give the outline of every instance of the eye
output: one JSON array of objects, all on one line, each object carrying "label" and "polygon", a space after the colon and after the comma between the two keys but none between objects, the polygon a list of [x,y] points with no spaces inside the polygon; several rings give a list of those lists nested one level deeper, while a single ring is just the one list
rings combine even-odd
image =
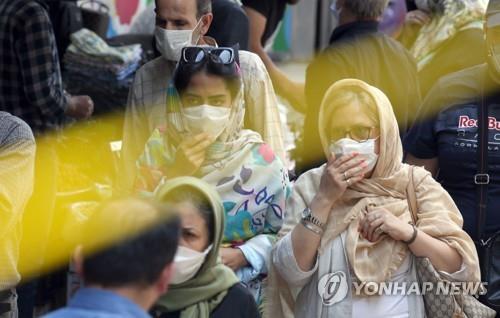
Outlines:
[{"label": "eye", "polygon": [[196,234],[189,229],[183,229],[182,232],[182,237],[187,240],[191,240],[197,237]]},{"label": "eye", "polygon": [[201,98],[193,96],[188,96],[184,98],[183,99],[183,105],[186,107],[198,106],[202,104],[202,102]]},{"label": "eye", "polygon": [[211,98],[210,100],[210,104],[214,106],[226,106],[227,104],[226,98],[224,97],[217,97],[215,98]]},{"label": "eye", "polygon": [[157,26],[164,27],[166,25],[166,21],[160,17],[158,16],[157,15],[155,19],[155,23]]},{"label": "eye", "polygon": [[175,26],[179,28],[181,28],[187,25],[188,23],[184,20],[176,20],[173,22],[174,26]]}]

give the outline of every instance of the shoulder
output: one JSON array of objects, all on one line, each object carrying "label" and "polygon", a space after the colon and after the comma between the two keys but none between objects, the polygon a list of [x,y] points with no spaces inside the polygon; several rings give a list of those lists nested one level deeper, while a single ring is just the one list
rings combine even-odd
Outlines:
[{"label": "shoulder", "polygon": [[[219,306],[213,313],[213,317],[247,317],[254,318],[260,317],[257,306],[253,297],[250,293],[241,283],[237,283],[230,288],[227,293],[223,301]],[[240,313],[240,315],[235,315],[236,311]]]},{"label": "shoulder", "polygon": [[303,197],[307,196],[309,194],[314,193],[314,194],[318,191],[321,178],[326,168],[326,164],[323,164],[322,166],[309,170],[301,175],[296,181],[293,188],[295,193]]},{"label": "shoulder", "polygon": [[405,164],[405,166],[409,169],[409,173],[413,173],[413,183],[415,187],[416,188],[417,188],[424,183],[431,182],[436,182],[429,171],[422,167],[417,166],[413,166]]},{"label": "shoulder", "polygon": [[21,142],[26,143],[26,142],[34,144],[35,140],[31,128],[24,121],[19,118],[9,114],[5,112],[0,112],[0,147],[4,147]]},{"label": "shoulder", "polygon": [[5,5],[2,9],[2,13],[10,17],[11,25],[16,29],[22,29],[26,26],[28,22],[32,24],[44,24],[50,22],[50,18],[46,7],[40,3],[36,1],[26,1],[13,1]]},{"label": "shoulder", "polygon": [[251,150],[253,154],[253,159],[256,160],[259,165],[273,165],[274,167],[278,166],[280,169],[284,167],[284,165],[282,161],[269,144],[261,142],[256,142],[251,145]]},{"label": "shoulder", "polygon": [[473,101],[481,95],[481,83],[486,79],[487,73],[487,65],[483,64],[469,68],[453,73],[447,75],[438,80],[426,97],[422,106],[422,110],[427,114],[431,112],[435,114],[451,107]]},{"label": "shoulder", "polygon": [[269,11],[271,6],[272,1],[252,0],[243,0],[241,1],[243,5],[243,6],[251,8],[263,15],[267,17]]},{"label": "shoulder", "polygon": [[13,1],[11,8],[16,17],[25,23],[28,21],[33,21],[34,18],[38,19],[37,21],[41,19],[45,22],[49,22],[50,18],[48,13],[48,9],[42,4],[36,1]]},{"label": "shoulder", "polygon": [[239,50],[239,54],[240,66],[243,72],[258,69],[262,69],[266,70],[264,66],[263,62],[260,57],[256,54],[255,53],[244,50]]},{"label": "shoulder", "polygon": [[175,64],[166,60],[166,59],[161,56],[146,63],[140,67],[137,71],[135,76],[134,85],[140,85],[143,81],[170,77],[175,67]]}]

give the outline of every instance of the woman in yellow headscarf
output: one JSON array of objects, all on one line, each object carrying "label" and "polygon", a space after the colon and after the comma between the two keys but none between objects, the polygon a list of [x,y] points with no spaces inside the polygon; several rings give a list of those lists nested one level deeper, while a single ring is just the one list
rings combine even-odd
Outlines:
[{"label": "woman in yellow headscarf", "polygon": [[[368,296],[366,290],[353,289],[364,283],[395,282],[399,284],[417,281],[414,257],[427,257],[437,270],[451,280],[479,282],[480,278],[477,255],[473,241],[462,229],[462,217],[447,192],[422,168],[414,168],[402,163],[402,149],[396,120],[390,102],[381,91],[359,80],[343,80],[334,84],[325,95],[320,112],[320,138],[329,163],[305,173],[296,182],[292,196],[287,203],[287,213],[285,223],[279,235],[280,239],[273,251],[272,259],[274,267],[268,292],[267,315],[274,318],[286,316],[281,302],[287,299],[295,317],[424,317],[425,311],[422,296],[401,294]],[[412,220],[406,192],[412,174],[418,205],[418,220],[415,227],[408,223]]]},{"label": "woman in yellow headscarf", "polygon": [[409,50],[416,59],[421,92],[424,98],[440,77],[485,62],[485,42],[483,32],[483,20],[488,0],[414,0],[418,9],[408,12],[402,34],[399,39]]}]

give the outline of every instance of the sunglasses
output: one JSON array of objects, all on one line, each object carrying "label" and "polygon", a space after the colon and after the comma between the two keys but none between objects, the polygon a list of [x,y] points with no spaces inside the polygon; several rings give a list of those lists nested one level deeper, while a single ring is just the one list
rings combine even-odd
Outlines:
[{"label": "sunglasses", "polygon": [[182,62],[189,64],[195,64],[203,62],[208,59],[212,62],[218,64],[228,65],[234,63],[235,59],[235,52],[233,48],[225,47],[218,47],[220,48],[210,47],[190,46],[182,49]]}]

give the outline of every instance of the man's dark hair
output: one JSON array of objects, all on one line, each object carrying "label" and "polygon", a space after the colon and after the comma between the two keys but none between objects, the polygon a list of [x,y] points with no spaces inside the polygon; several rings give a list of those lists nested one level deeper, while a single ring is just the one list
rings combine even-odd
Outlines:
[{"label": "man's dark hair", "polygon": [[[204,15],[212,12],[212,1],[210,0],[196,0],[197,11],[196,14],[197,18],[199,18]],[[157,8],[158,4],[158,0],[155,0],[155,5]]]},{"label": "man's dark hair", "polygon": [[[177,249],[180,233],[180,222],[176,212],[164,205],[156,205],[155,203],[154,208],[158,210],[160,215],[169,215],[168,219],[163,219],[160,225],[156,225],[146,228],[138,234],[109,248],[106,248],[94,254],[84,258],[83,267],[84,280],[86,284],[96,284],[108,288],[128,286],[139,286],[146,287],[155,283],[159,278],[162,272],[168,264],[172,263]],[[109,226],[121,226],[118,220],[115,224],[109,224]]]}]

